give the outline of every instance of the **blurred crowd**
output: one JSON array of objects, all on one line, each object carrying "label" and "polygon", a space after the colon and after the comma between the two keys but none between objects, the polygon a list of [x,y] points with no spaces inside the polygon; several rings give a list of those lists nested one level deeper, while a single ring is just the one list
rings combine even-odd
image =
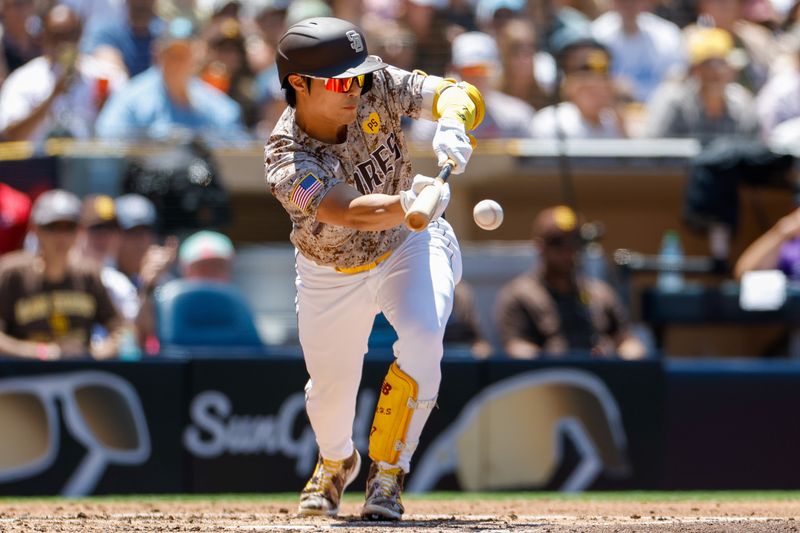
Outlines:
[{"label": "blurred crowd", "polygon": [[2,239],[0,250],[0,353],[13,357],[54,360],[88,356],[103,359],[120,357],[138,360],[145,353],[153,355],[160,352],[161,322],[170,318],[158,310],[157,291],[180,280],[231,286],[234,246],[228,237],[216,231],[204,230],[183,233],[181,237],[162,234],[156,206],[145,196],[133,193],[114,197],[92,193],[81,199],[64,189],[52,189],[40,194],[32,204],[26,196],[6,187],[0,197],[0,212],[9,215],[16,212],[19,217],[0,228]]},{"label": "blurred crowd", "polygon": [[[47,360],[88,354],[100,358],[160,353],[165,330],[162,318],[175,307],[159,309],[158,289],[169,286],[175,298],[185,291],[179,280],[198,280],[231,287],[234,246],[223,233],[195,230],[225,227],[230,209],[207,146],[265,139],[286,106],[275,63],[277,40],[287,27],[307,17],[332,15],[354,21],[367,31],[369,51],[395,66],[468,81],[480,89],[486,101],[486,116],[474,133],[477,138],[615,138],[680,137],[697,139],[704,149],[690,164],[684,219],[692,228],[708,232],[711,254],[724,274],[730,272],[729,242],[737,226],[739,184],[793,186],[788,178],[800,140],[800,0],[465,0],[0,0],[0,141],[28,141],[38,145],[51,138],[100,139],[114,141],[178,141],[168,170],[161,158],[130,162],[119,198],[93,194],[80,198],[60,188],[31,196],[0,184],[0,353]],[[625,306],[607,283],[581,277],[577,261],[583,247],[578,230],[578,215],[564,205],[531,214],[538,264],[499,291],[494,317],[503,352],[514,358],[581,352],[597,357],[641,358],[649,354],[631,330]],[[734,273],[778,267],[794,278],[800,270],[800,211],[787,216],[745,252]],[[468,345],[477,358],[493,353],[478,325],[470,286],[461,284],[445,341]],[[186,305],[198,316],[195,337],[234,315],[221,306]],[[434,133],[433,123],[409,120],[403,124],[409,139],[429,142]],[[235,333],[237,324],[222,324]]]},{"label": "blurred crowd", "polygon": [[[8,188],[1,188],[0,212],[18,217],[0,231],[0,356],[45,360],[81,358],[138,360],[147,355],[171,355],[179,345],[184,350],[216,350],[216,356],[243,348],[256,355],[263,355],[265,346],[256,328],[257,318],[232,278],[236,248],[225,234],[207,229],[181,232],[181,236],[161,233],[164,225],[153,201],[133,192],[116,198],[95,193],[81,199],[64,189],[52,189],[40,194],[32,204],[27,196]],[[499,292],[493,321],[500,338],[499,354],[521,359],[566,355],[603,358],[639,359],[652,355],[633,333],[625,304],[607,281],[585,275],[581,266],[582,241],[578,215],[568,206],[554,206],[539,213],[532,222],[532,243],[538,258],[528,271],[509,281]],[[445,345],[464,347],[473,358],[487,358],[495,353],[479,320],[472,287],[463,280],[456,289],[454,308],[445,332]],[[379,319],[377,328],[387,327]]]},{"label": "blurred crowd", "polygon": [[[369,50],[395,66],[463,79],[479,87],[486,97],[487,118],[474,134],[479,138],[520,137],[550,138],[695,137],[705,144],[722,135],[767,141],[794,139],[800,115],[800,47],[799,2],[777,0],[307,0],[1,0],[0,5],[0,138],[10,141],[68,137],[136,140],[165,138],[198,133],[217,143],[265,139],[285,105],[275,66],[276,41],[288,26],[308,17],[331,15],[354,21],[366,30]],[[408,122],[410,136],[423,140],[432,135],[429,124]]]}]

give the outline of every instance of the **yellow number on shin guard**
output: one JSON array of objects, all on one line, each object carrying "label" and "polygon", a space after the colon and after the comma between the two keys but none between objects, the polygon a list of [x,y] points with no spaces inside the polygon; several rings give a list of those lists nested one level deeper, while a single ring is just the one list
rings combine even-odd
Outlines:
[{"label": "yellow number on shin guard", "polygon": [[383,461],[390,464],[396,464],[405,445],[405,439],[413,411],[412,406],[416,404],[418,392],[418,387],[416,381],[400,369],[395,361],[391,366],[381,387],[371,430],[370,435],[369,456],[375,461]]}]

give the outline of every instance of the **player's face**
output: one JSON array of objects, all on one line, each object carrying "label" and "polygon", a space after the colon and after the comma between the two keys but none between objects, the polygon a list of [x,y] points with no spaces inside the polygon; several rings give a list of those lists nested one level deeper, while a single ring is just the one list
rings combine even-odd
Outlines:
[{"label": "player's face", "polygon": [[355,119],[362,88],[355,80],[346,91],[340,93],[341,87],[334,91],[326,88],[326,80],[310,78],[311,88],[308,101],[309,104],[321,118],[325,118],[332,122],[343,125],[352,123]]}]

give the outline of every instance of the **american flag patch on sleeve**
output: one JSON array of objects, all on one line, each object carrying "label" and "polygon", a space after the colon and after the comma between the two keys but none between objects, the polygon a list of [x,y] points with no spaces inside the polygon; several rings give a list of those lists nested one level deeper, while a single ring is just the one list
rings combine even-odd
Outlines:
[{"label": "american flag patch on sleeve", "polygon": [[289,198],[292,203],[297,206],[300,210],[305,212],[316,194],[323,188],[323,184],[314,174],[309,172],[306,176],[297,182],[294,186],[290,194]]}]

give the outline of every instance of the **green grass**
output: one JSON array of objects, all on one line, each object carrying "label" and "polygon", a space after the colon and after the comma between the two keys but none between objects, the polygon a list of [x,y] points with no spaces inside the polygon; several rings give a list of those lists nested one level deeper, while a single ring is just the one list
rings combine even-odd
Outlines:
[{"label": "green grass", "polygon": [[[436,492],[424,494],[405,494],[404,499],[411,500],[449,501],[453,500],[466,501],[488,500],[497,501],[517,499],[527,500],[576,501],[618,501],[622,502],[709,501],[800,500],[800,491],[629,491],[627,492],[590,492],[575,494],[567,494],[555,492]],[[215,502],[234,504],[238,502],[245,503],[295,503],[298,497],[297,493],[272,493],[268,494],[157,494],[96,496],[75,500],[82,503],[89,502],[101,503],[124,502],[149,503]],[[0,497],[0,504],[43,502],[62,503],[70,501],[58,496],[46,497]],[[364,498],[360,491],[351,491],[344,495],[345,501],[358,501]]]}]

